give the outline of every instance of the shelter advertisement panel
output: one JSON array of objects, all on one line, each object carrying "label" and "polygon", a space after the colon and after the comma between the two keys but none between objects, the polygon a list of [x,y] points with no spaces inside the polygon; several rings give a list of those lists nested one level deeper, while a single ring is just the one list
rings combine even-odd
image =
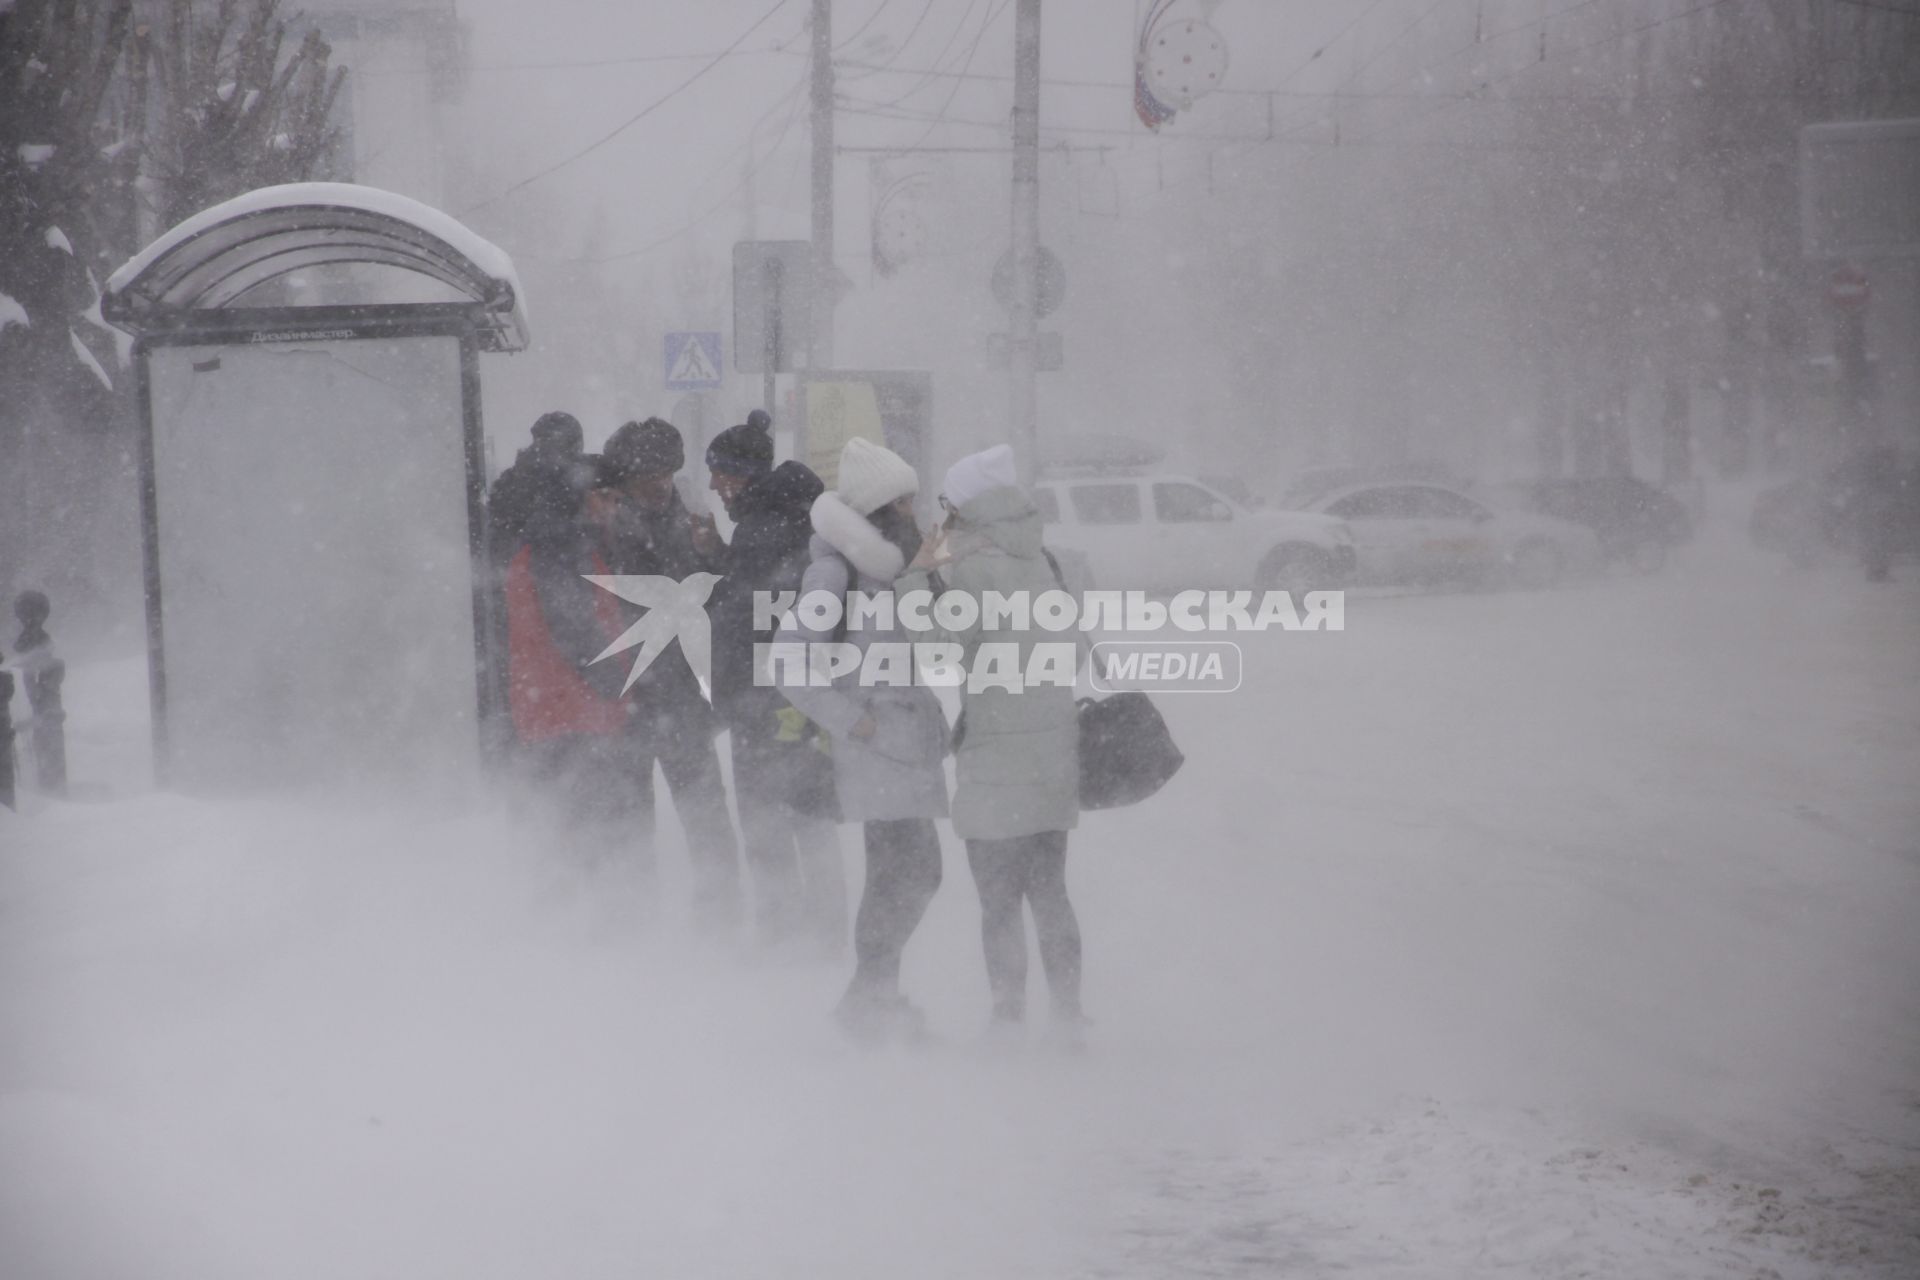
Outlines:
[{"label": "shelter advertisement panel", "polygon": [[371,339],[321,337],[157,347],[149,351],[156,517],[170,781],[188,787],[390,779],[418,785],[424,774],[471,775],[478,762],[475,637],[459,339],[452,335]]}]

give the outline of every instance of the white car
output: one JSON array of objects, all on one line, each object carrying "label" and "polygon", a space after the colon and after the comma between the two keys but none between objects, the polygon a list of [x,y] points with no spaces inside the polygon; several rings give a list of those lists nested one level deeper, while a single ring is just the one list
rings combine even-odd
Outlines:
[{"label": "white car", "polygon": [[1048,545],[1085,558],[1092,581],[1101,588],[1170,591],[1190,589],[1281,589],[1294,593],[1342,586],[1351,578],[1355,561],[1354,540],[1342,520],[1325,515],[1241,507],[1212,487],[1188,475],[1044,475],[1035,487]]},{"label": "white car", "polygon": [[1312,510],[1344,520],[1352,532],[1358,559],[1357,580],[1368,583],[1406,583],[1445,580],[1484,582],[1503,581],[1530,588],[1549,586],[1571,574],[1595,571],[1602,560],[1598,540],[1590,530],[1570,522],[1528,512],[1493,509],[1446,485],[1418,482],[1383,482],[1343,486],[1325,493],[1311,503]]}]

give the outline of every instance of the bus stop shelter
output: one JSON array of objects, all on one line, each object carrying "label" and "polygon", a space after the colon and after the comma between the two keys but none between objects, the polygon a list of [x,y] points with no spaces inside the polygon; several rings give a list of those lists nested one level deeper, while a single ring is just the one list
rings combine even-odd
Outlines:
[{"label": "bus stop shelter", "polygon": [[523,349],[529,339],[522,295],[509,257],[444,213],[392,193],[349,184],[306,183],[256,190],[187,218],[114,273],[102,299],[103,316],[135,339],[147,632],[156,772],[164,782],[197,790],[355,781],[417,785],[472,776],[500,703],[485,553],[485,476],[479,355]]}]

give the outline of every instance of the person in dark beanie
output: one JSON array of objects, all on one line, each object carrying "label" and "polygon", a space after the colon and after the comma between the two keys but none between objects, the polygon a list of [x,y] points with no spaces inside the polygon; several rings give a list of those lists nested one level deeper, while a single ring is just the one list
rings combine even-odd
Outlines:
[{"label": "person in dark beanie", "polygon": [[[561,410],[544,414],[533,424],[531,445],[521,450],[515,461],[494,481],[489,500],[489,542],[494,564],[505,565],[525,545],[535,526],[543,521],[573,524],[578,521],[583,442],[582,426],[574,416]],[[556,487],[549,480],[551,473],[574,472],[572,488]],[[542,503],[564,493],[571,496],[559,509]]]},{"label": "person in dark beanie", "polygon": [[823,956],[839,956],[847,936],[846,879],[838,837],[831,757],[821,734],[775,688],[755,682],[755,646],[773,641],[774,623],[756,627],[755,594],[797,590],[809,559],[810,505],[825,489],[819,478],[801,463],[789,461],[775,467],[769,417],[756,409],[745,423],[718,433],[705,452],[712,486],[735,526],[719,570],[723,575],[708,601],[713,633],[712,680],[714,707],[728,727],[735,796],[747,862],[754,881],[756,926],[762,942],[776,947],[791,940]]},{"label": "person in dark beanie", "polygon": [[[693,875],[696,922],[704,929],[721,934],[737,925],[741,909],[739,850],[714,741],[720,725],[676,639],[646,668],[630,691],[635,708],[628,722],[641,768],[640,789],[651,812],[653,764],[658,761],[685,831]],[[695,525],[673,482],[686,459],[679,430],[657,418],[627,423],[613,433],[600,456],[588,504],[588,518],[598,550],[614,575],[660,575],[678,582],[712,567],[711,556],[695,545]]]},{"label": "person in dark beanie", "polygon": [[[576,417],[562,410],[545,413],[531,427],[531,443],[520,451],[513,463],[494,480],[488,497],[486,531],[487,557],[496,608],[491,612],[489,652],[502,656],[488,678],[498,687],[510,681],[514,639],[510,631],[511,604],[505,598],[510,568],[531,543],[538,541],[548,548],[570,544],[585,552],[580,524],[586,477],[582,429]],[[507,726],[488,726],[499,745],[537,773],[548,765],[509,713]],[[518,640],[524,648],[528,634],[523,626]],[[521,581],[522,591],[533,590]]]}]

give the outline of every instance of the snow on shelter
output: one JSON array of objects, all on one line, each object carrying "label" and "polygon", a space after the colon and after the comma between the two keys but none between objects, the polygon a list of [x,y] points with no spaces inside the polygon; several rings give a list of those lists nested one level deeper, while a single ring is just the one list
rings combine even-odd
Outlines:
[{"label": "snow on shelter", "polygon": [[350,184],[310,183],[258,189],[192,216],[163,235],[110,277],[101,308],[107,320],[136,337],[147,624],[156,772],[166,782],[198,789],[338,782],[458,783],[476,772],[500,703],[493,602],[485,557],[485,476],[478,353],[523,350],[528,336],[521,292],[508,256],[446,214],[392,193]]}]

